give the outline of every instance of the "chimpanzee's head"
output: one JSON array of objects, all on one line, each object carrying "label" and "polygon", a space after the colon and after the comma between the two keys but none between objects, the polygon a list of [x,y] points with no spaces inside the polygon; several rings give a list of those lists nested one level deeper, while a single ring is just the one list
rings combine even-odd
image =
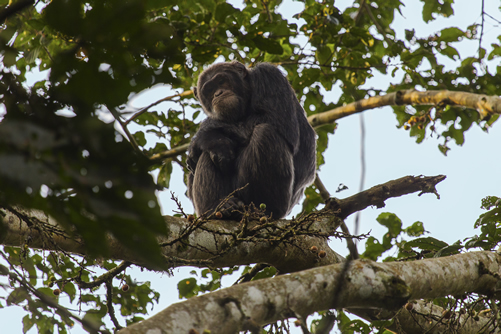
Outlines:
[{"label": "chimpanzee's head", "polygon": [[194,90],[195,97],[199,100],[205,112],[209,117],[223,121],[227,121],[231,122],[236,121],[244,117],[250,100],[251,94],[247,80],[249,72],[245,66],[237,61],[229,63],[220,63],[212,65],[200,75],[197,86]]}]

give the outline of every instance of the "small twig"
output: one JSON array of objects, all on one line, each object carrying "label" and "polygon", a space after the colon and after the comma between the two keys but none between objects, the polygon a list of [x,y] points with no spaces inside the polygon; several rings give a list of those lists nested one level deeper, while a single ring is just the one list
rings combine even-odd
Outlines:
[{"label": "small twig", "polygon": [[[322,198],[326,204],[330,201],[331,197],[329,191],[325,188],[317,173],[314,183],[320,193]],[[352,237],[346,237],[347,246],[350,252],[351,258],[354,259],[358,259],[359,255],[355,244]],[[349,230],[344,221],[343,219],[340,225],[341,229],[346,235],[350,236],[351,234]]]},{"label": "small twig", "polygon": [[483,14],[488,17],[495,21],[496,23],[501,24],[501,21],[497,19],[491,15],[485,12]]},{"label": "small twig", "polygon": [[113,108],[109,110],[115,119],[121,126],[128,138],[135,151],[144,156],[144,152],[140,149],[138,144],[134,137],[127,128],[126,124],[125,123],[121,118],[120,114],[114,109]]},{"label": "small twig", "polygon": [[133,264],[131,262],[123,261],[119,265],[96,278],[93,282],[85,282],[81,280],[80,275],[73,278],[73,279],[77,284],[80,288],[88,288],[88,289],[97,287],[106,282],[112,278],[117,276],[127,268]]},{"label": "small twig", "polygon": [[361,0],[359,8],[354,19],[355,26],[358,25],[359,22],[361,18],[362,10],[363,10],[366,3],[366,0]]},{"label": "small twig", "polygon": [[54,62],[54,60],[51,54],[46,46],[43,46],[44,49],[47,54],[47,55],[52,62]]},{"label": "small twig", "polygon": [[478,56],[479,63],[481,60],[481,49],[482,41],[484,30],[484,13],[485,15],[484,6],[484,0],[482,0],[481,20],[481,30],[479,38],[479,43]]},{"label": "small twig", "polygon": [[266,11],[268,19],[267,17],[267,19],[269,23],[272,23],[273,22],[271,14],[269,9],[268,4],[266,0],[261,0],[261,4],[262,4]]},{"label": "small twig", "polygon": [[176,204],[178,208],[178,211],[175,211],[173,210],[175,213],[182,214],[184,218],[187,218],[188,216],[184,211],[182,207],[181,203],[177,197],[175,196],[173,191],[171,191],[171,200],[173,200]]},{"label": "small twig", "polygon": [[299,322],[300,323],[298,323],[301,329],[303,334],[311,334],[309,330],[308,329],[306,319],[296,313],[296,317]]},{"label": "small twig", "polygon": [[314,182],[315,187],[318,189],[321,196],[325,203],[331,196],[330,194],[323,183],[319,177],[318,173],[317,172]]},{"label": "small twig", "polygon": [[188,90],[181,93],[166,97],[156,101],[146,107],[145,107],[139,111],[127,120],[123,122],[126,127],[131,121],[132,121],[150,109],[150,108],[163,102],[169,101],[176,97],[185,97],[190,95],[193,94],[193,90]]},{"label": "small twig", "polygon": [[270,267],[270,265],[262,263],[258,263],[248,272],[240,277],[233,285],[251,281],[259,272],[268,267]]},{"label": "small twig", "polygon": [[108,313],[117,331],[123,328],[119,323],[115,315],[115,313],[113,305],[113,289],[112,280],[110,277],[110,279],[106,281],[106,287],[107,291],[106,296],[107,300],[106,305],[107,305]]},{"label": "small twig", "polygon": [[187,143],[174,148],[173,149],[158,153],[151,156],[148,158],[152,161],[161,160],[168,158],[174,157],[179,155],[185,153],[187,149],[188,149],[190,144],[188,143]]},{"label": "small twig", "polygon": [[[360,152],[361,168],[360,177],[359,192],[363,191],[365,184],[366,167],[365,150],[365,124],[363,114],[362,112],[360,115]],[[361,213],[359,210],[356,214],[355,219],[354,226],[355,224],[355,229],[354,233],[358,235],[360,223],[360,217]]]},{"label": "small twig", "polygon": [[376,27],[376,28],[378,31],[382,36],[386,43],[387,43],[389,47],[391,43],[391,40],[388,39],[384,30],[374,16],[370,8],[370,5],[369,5],[365,3],[362,6],[361,4],[361,8],[365,9],[370,19]]}]

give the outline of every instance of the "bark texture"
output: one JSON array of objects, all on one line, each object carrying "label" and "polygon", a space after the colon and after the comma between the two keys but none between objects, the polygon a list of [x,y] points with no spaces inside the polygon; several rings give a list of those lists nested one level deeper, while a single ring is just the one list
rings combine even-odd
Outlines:
[{"label": "bark texture", "polygon": [[[182,218],[164,216],[170,232],[169,238],[159,238],[159,243],[163,245],[162,250],[167,266],[174,267],[185,265],[203,267],[225,267],[255,263],[268,263],[284,273],[297,271],[344,261],[342,257],[330,249],[327,243],[329,236],[334,235],[339,224],[331,217],[323,217],[317,221],[305,222],[305,235],[291,234],[290,238],[273,242],[274,235],[272,231],[266,236],[266,229],[262,231],[260,236],[242,233],[242,226],[232,221],[224,221],[212,220],[204,223],[183,238],[183,234],[192,223]],[[60,228],[55,220],[36,210],[23,210],[23,216],[17,215],[10,211],[2,210],[6,228],[0,238],[0,244],[11,246],[22,246],[26,244],[31,248],[62,251],[83,255],[87,254],[85,246],[78,238],[70,237]],[[144,266],[142,259],[125,248],[111,236],[107,236],[111,259],[127,261],[140,266]],[[308,251],[313,246],[327,253],[324,258],[319,258],[317,254]],[[290,221],[283,220],[273,222],[278,228],[290,225]],[[247,232],[259,225],[259,222],[250,222],[246,228]]]},{"label": "bark texture", "polygon": [[437,91],[427,91],[423,92],[412,90],[403,90],[380,96],[376,96],[355,102],[321,113],[310,116],[308,120],[313,127],[319,126],[323,124],[331,123],[338,119],[367,110],[385,106],[402,105],[443,105],[460,106],[477,110],[482,119],[494,114],[501,114],[501,98],[498,96],[491,96],[458,91],[441,90]]},{"label": "bark texture", "polygon": [[[244,330],[257,330],[264,325],[281,319],[295,317],[304,318],[311,313],[335,307],[342,308],[365,308],[398,309],[409,300],[461,294],[474,292],[479,293],[493,294],[501,271],[501,255],[484,251],[409,262],[378,263],[366,260],[357,260],[352,262],[342,283],[339,279],[344,264],[331,265],[273,278],[255,281],[231,287],[174,304],[149,319],[121,330],[120,334],[139,333],[171,333],[206,332],[222,334],[233,333]],[[412,328],[422,328],[417,320],[411,321],[407,314],[399,324]],[[337,300],[333,299],[340,283],[342,287]],[[469,327],[467,333],[471,333],[473,328]]]}]

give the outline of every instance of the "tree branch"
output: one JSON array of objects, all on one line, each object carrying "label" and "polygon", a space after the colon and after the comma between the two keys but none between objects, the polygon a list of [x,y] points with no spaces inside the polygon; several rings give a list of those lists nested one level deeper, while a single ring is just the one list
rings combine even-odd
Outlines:
[{"label": "tree branch", "polygon": [[385,206],[385,201],[389,198],[396,197],[420,191],[419,196],[425,193],[433,193],[439,196],[435,188],[436,184],[444,180],[447,176],[441,175],[431,177],[419,176],[407,176],[378,185],[359,193],[345,199],[341,199],[332,198],[328,200],[326,206],[333,211],[341,211],[337,215],[339,218],[344,219],[353,213],[364,209],[370,206],[375,206],[380,209]]},{"label": "tree branch", "polygon": [[486,314],[480,315],[476,318],[464,312],[458,311],[451,312],[450,317],[446,320],[444,316],[445,309],[435,304],[431,301],[415,300],[408,303],[402,308],[396,311],[390,311],[378,309],[349,309],[348,311],[356,315],[369,321],[385,320],[395,318],[394,323],[386,328],[399,333],[404,329],[406,334],[425,334],[462,333],[466,334],[477,333],[500,333],[501,329],[493,323],[493,317]]},{"label": "tree branch", "polygon": [[162,160],[173,157],[177,156],[184,153],[188,149],[190,144],[188,143],[187,143],[174,148],[170,150],[158,153],[153,155],[148,158],[153,161],[159,160]]},{"label": "tree branch", "polygon": [[[159,237],[158,242],[163,245],[162,252],[167,264],[172,267],[184,266],[188,265],[202,267],[210,266],[215,268],[256,263],[265,263],[273,266],[284,273],[292,272],[343,261],[342,257],[330,249],[327,242],[327,236],[337,234],[336,230],[339,225],[333,223],[333,217],[326,214],[321,218],[315,221],[305,221],[303,225],[306,231],[311,231],[311,234],[297,234],[282,242],[271,242],[262,231],[260,237],[253,235],[235,242],[235,238],[241,231],[241,226],[237,222],[214,220],[204,222],[197,228],[193,229],[189,235],[185,236],[184,232],[193,222],[183,218],[168,216],[164,217],[170,232],[169,238]],[[6,228],[0,237],[0,244],[11,246],[23,246],[26,242],[30,248],[63,251],[77,254],[86,255],[85,245],[77,238],[71,237],[63,232],[54,234],[52,243],[48,242],[35,226],[45,221],[53,227],[57,227],[57,222],[51,218],[40,219],[41,212],[34,210],[29,211],[33,220],[27,223],[18,216],[7,210],[0,210],[1,215]],[[126,261],[141,266],[146,266],[142,258],[133,253],[122,245],[109,234],[107,238],[111,259]],[[279,220],[272,223],[269,228],[277,230],[290,226],[291,220]],[[309,251],[312,245],[327,253],[324,258],[319,258],[317,254]],[[247,227],[248,231],[260,226],[260,221],[250,221]]]},{"label": "tree branch", "polygon": [[[219,334],[234,333],[249,329],[249,324],[261,326],[286,318],[300,316],[304,318],[313,312],[331,309],[334,305],[344,308],[366,308],[397,309],[404,305],[408,300],[439,297],[469,293],[493,294],[496,289],[497,278],[490,273],[501,273],[501,255],[491,252],[483,251],[409,262],[398,262],[378,263],[367,260],[355,260],[350,267],[343,282],[336,280],[344,264],[331,265],[273,278],[259,280],[237,285],[171,305],[149,319],[121,330],[119,334],[145,333],[153,330],[166,333],[210,332]],[[333,301],[334,292],[339,284],[344,285],[338,299]],[[487,331],[494,329],[492,324],[487,327]],[[472,323],[479,330],[481,326]]]},{"label": "tree branch", "polygon": [[490,96],[465,92],[444,90],[434,91],[433,90],[422,92],[411,90],[403,90],[380,96],[376,96],[361,100],[321,113],[309,116],[308,120],[312,126],[316,127],[324,124],[331,123],[338,119],[367,110],[385,106],[402,105],[431,105],[444,104],[454,106],[460,106],[477,110],[483,119],[490,115],[497,114],[501,114],[501,98],[497,96]]},{"label": "tree branch", "polygon": [[[296,220],[280,220],[262,224],[258,221],[250,221],[242,234],[242,225],[236,222],[215,220],[205,221],[198,220],[193,222],[183,218],[165,216],[165,221],[169,228],[169,238],[159,237],[158,241],[162,246],[162,252],[168,266],[198,266],[225,267],[237,265],[247,265],[253,263],[265,263],[275,267],[284,273],[293,272],[343,261],[342,257],[330,249],[327,242],[327,237],[338,235],[336,231],[342,221],[336,217],[345,218],[354,212],[373,205],[383,208],[385,199],[419,191],[436,193],[435,185],[446,176],[424,177],[407,176],[372,188],[342,200],[332,198],[327,202],[326,209],[309,217],[301,217]],[[21,216],[4,208],[3,221],[7,229],[0,237],[0,244],[11,246],[23,246],[28,239],[28,247],[69,252],[84,255],[86,251],[85,245],[77,238],[72,238],[59,228],[55,220],[36,210],[30,210]],[[121,245],[112,235],[107,236],[111,259],[127,261],[140,266],[145,266],[144,260]],[[47,242],[46,236],[40,233],[50,227],[56,233],[52,234],[52,242]],[[313,246],[326,252],[326,256],[320,259],[316,253],[309,252]],[[40,228],[40,224],[48,224]],[[189,234],[184,233],[190,228]]]}]

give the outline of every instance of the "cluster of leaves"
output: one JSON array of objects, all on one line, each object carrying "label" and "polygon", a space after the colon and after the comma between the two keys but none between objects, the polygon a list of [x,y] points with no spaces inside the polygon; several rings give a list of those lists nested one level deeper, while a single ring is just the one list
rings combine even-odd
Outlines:
[{"label": "cluster of leaves", "polygon": [[[432,237],[422,237],[426,232],[422,222],[416,222],[404,229],[402,221],[394,213],[382,213],[377,217],[377,222],[388,229],[380,241],[371,236],[367,239],[365,252],[361,254],[361,258],[376,260],[386,255],[383,259],[384,262],[393,261],[410,261],[423,258],[442,257],[457,254],[466,249],[479,248],[486,250],[495,250],[501,242],[501,199],[494,196],[488,196],[482,200],[482,208],[490,211],[481,215],[475,224],[475,228],[480,228],[482,234],[466,239],[464,244],[459,240],[452,244],[447,243]],[[372,333],[376,328],[385,333],[391,333],[384,329],[391,321],[374,322],[369,324],[356,319],[352,320],[345,313],[337,311],[336,318],[338,328],[344,333]],[[472,298],[468,303],[468,295],[458,299],[450,297],[438,298],[432,300],[435,304],[447,310],[453,310],[468,309],[473,316],[477,311],[489,308],[489,304],[484,299]],[[325,322],[328,314],[321,314],[322,318],[313,322]],[[405,240],[410,236],[413,240]],[[387,255],[392,253],[396,255]]]},{"label": "cluster of leaves", "polygon": [[[105,233],[110,232],[125,245],[152,263],[162,263],[155,235],[167,233],[155,195],[156,186],[148,172],[151,163],[139,152],[135,152],[111,124],[105,124],[97,118],[102,111],[117,112],[118,107],[125,104],[131,94],[146,89],[156,82],[173,83],[175,79],[170,71],[164,70],[160,63],[154,66],[147,61],[156,59],[163,64],[183,63],[184,57],[175,30],[165,21],[152,20],[151,4],[146,5],[141,1],[89,1],[62,1],[56,0],[31,7],[7,18],[5,27],[0,36],[0,51],[3,57],[2,81],[0,91],[6,112],[1,125],[0,156],[2,160],[0,194],[2,205],[22,204],[27,207],[40,209],[52,215],[63,225],[83,238],[91,254],[107,256]],[[26,72],[32,66],[50,70],[48,79],[39,81],[32,88],[26,88]],[[35,63],[31,53],[39,54]],[[15,53],[16,57],[8,58],[10,53]],[[136,247],[139,241],[141,248]]]},{"label": "cluster of leaves", "polygon": [[489,211],[482,214],[475,223],[475,228],[480,228],[481,234],[468,239],[464,246],[468,249],[475,248],[480,248],[486,250],[495,250],[501,242],[501,198],[493,196],[488,196],[482,200],[482,208]]},{"label": "cluster of leaves", "polygon": [[[460,251],[465,249],[480,248],[484,250],[495,250],[501,242],[501,198],[493,196],[488,196],[482,200],[482,208],[489,211],[482,214],[475,223],[474,228],[480,228],[480,235],[465,239],[464,243],[460,240],[450,244],[432,237],[422,237],[426,232],[422,222],[416,222],[406,228],[402,227],[402,222],[394,213],[382,213],[377,217],[377,222],[388,229],[380,242],[373,235],[367,239],[365,252],[360,256],[375,261],[385,253],[394,250],[397,254],[394,256],[387,256],[382,261],[410,260],[433,257],[441,257],[460,253]],[[403,238],[406,237],[420,237],[407,241]]]},{"label": "cluster of leaves", "polygon": [[[381,241],[372,236],[367,239],[365,252],[360,257],[370,259],[375,261],[385,253],[392,250],[397,254],[394,256],[387,256],[382,261],[413,260],[425,258],[446,256],[459,253],[463,246],[460,241],[450,245],[445,242],[432,237],[423,237],[426,231],[422,222],[418,221],[403,229],[403,223],[394,213],[381,213],[376,220],[380,224],[389,230],[385,233]],[[408,241],[403,238],[408,237],[419,237]]]},{"label": "cluster of leaves", "polygon": [[[303,0],[304,10],[296,15],[297,22],[290,22],[279,13],[280,0],[261,1],[247,0],[240,8],[222,0],[159,1],[155,0],[85,0],[22,1],[22,7],[0,0],[0,17],[3,24],[0,31],[0,102],[4,108],[0,125],[0,207],[20,205],[40,209],[54,217],[73,235],[81,237],[92,257],[107,256],[106,234],[110,233],[131,250],[157,266],[163,262],[155,237],[168,233],[154,192],[161,187],[168,187],[174,163],[185,165],[185,155],[161,161],[151,158],[155,155],[188,143],[196,131],[200,108],[189,94],[176,97],[177,107],[165,111],[159,106],[125,120],[125,116],[135,113],[129,101],[136,94],[159,83],[188,93],[202,69],[217,60],[238,60],[251,66],[257,62],[267,61],[281,66],[309,116],[383,91],[379,88],[361,89],[374,70],[385,74],[403,70],[406,74],[401,83],[390,87],[390,91],[412,88],[462,90],[495,95],[499,90],[501,76],[479,71],[482,60],[491,60],[501,55],[501,46],[495,45],[488,56],[483,48],[477,57],[461,58],[453,44],[463,39],[473,39],[478,36],[475,24],[464,30],[452,27],[430,36],[420,37],[413,31],[407,31],[405,40],[399,40],[391,25],[402,4],[399,0],[365,3],[363,9],[356,3],[340,12],[333,1]],[[387,214],[379,220],[389,230],[382,242],[370,239],[364,257],[376,259],[396,243],[400,248],[398,257],[418,255],[414,248],[422,249],[420,256],[451,254],[453,247],[428,238],[397,242],[398,235],[419,236],[425,232],[419,222],[404,230],[397,218]],[[66,275],[58,271],[62,264],[42,266],[41,254],[9,249],[8,254],[23,253],[23,261],[10,259],[11,263],[25,267],[33,284],[39,283],[33,268],[66,283],[59,288],[73,300],[76,288],[68,278],[87,273],[78,269],[96,265],[91,259],[79,263],[63,254],[57,256],[68,268]],[[421,141],[438,120],[445,126],[443,152],[449,139],[464,143],[463,133],[479,120],[476,112],[455,108],[447,108],[411,127],[410,135]],[[134,321],[158,296],[125,278],[131,289],[126,295],[116,290],[114,302],[122,304],[122,313]],[[17,287],[11,301],[25,305],[32,313],[25,326],[58,326],[61,331],[73,323],[61,314],[58,322],[37,319],[39,306]],[[497,242],[497,212],[478,220],[483,234],[466,246],[492,248]],[[439,15],[452,16],[452,0],[424,0],[423,19],[427,22]],[[318,127],[317,166],[324,165],[323,153],[336,124]],[[179,293],[185,297],[219,287],[220,273],[216,271],[208,284],[184,284],[192,288]],[[424,108],[406,109],[395,107],[395,113],[401,127],[414,116],[430,115],[430,111]],[[142,129],[130,135],[125,126],[120,132],[102,120],[111,114],[121,125],[133,122]],[[306,192],[305,211],[311,211],[322,202],[317,189],[311,187]],[[105,315],[103,302],[88,295],[79,302],[94,302],[95,320]],[[322,92],[337,86],[342,93],[336,102],[325,101]],[[456,68],[446,72],[440,60],[441,55],[461,63]],[[34,84],[28,84],[31,71],[44,71],[45,77]],[[159,169],[156,184],[148,173]],[[153,134],[161,141],[152,144],[147,133]],[[184,109],[198,110],[187,118]],[[115,265],[110,262],[101,266],[107,268]]]},{"label": "cluster of leaves", "polygon": [[[480,48],[478,56],[472,55],[462,59],[454,45],[466,39],[473,40],[478,38],[478,24],[473,24],[462,30],[456,27],[445,28],[431,36],[419,38],[414,30],[406,30],[405,38],[410,47],[403,50],[400,56],[402,67],[406,74],[401,84],[390,87],[389,92],[404,89],[414,89],[418,88],[462,91],[492,95],[496,95],[501,85],[501,81],[498,75],[490,73],[484,69],[484,62],[499,57],[499,50],[496,45],[487,57],[485,48]],[[400,127],[407,126],[412,117],[430,116],[423,122],[411,122],[410,135],[416,138],[417,143],[422,142],[426,136],[428,131],[443,138],[443,144],[439,144],[439,148],[445,155],[450,148],[446,144],[453,139],[457,145],[462,145],[464,141],[464,134],[473,124],[482,121],[476,111],[457,107],[431,108],[422,106],[410,107],[400,107],[393,107]],[[447,17],[453,14],[451,3],[442,6],[432,1],[425,1],[423,13],[423,19],[427,22],[433,19],[432,14],[437,13]],[[446,57],[458,64],[457,67],[447,70],[440,61],[440,57]],[[498,119],[499,114],[485,120],[484,130],[488,128]],[[440,123],[445,129],[440,133],[436,127]],[[430,113],[435,108],[435,114]],[[424,66],[428,69],[421,70]]]},{"label": "cluster of leaves", "polygon": [[[67,333],[67,329],[75,326],[75,319],[69,317],[67,312],[50,307],[47,302],[33,296],[28,288],[38,286],[35,290],[47,299],[68,303],[78,302],[79,308],[83,314],[82,320],[99,325],[103,325],[103,319],[108,313],[108,296],[99,285],[91,289],[79,289],[79,282],[90,283],[98,277],[97,273],[92,269],[97,263],[93,260],[71,257],[55,252],[44,253],[26,248],[5,247],[3,255],[10,265],[22,267],[22,271],[14,272],[3,266],[0,271],[0,275],[8,277],[10,283],[13,289],[4,299],[5,304],[0,303],[0,307],[16,305],[21,307],[27,311],[27,315],[23,319],[23,332],[30,330],[33,326],[37,327],[39,333],[53,332],[56,326],[59,333]],[[140,315],[146,315],[149,307],[158,302],[160,295],[151,289],[149,282],[139,283],[127,274],[121,274],[114,279],[118,281],[116,285],[127,286],[127,289],[113,288],[112,304],[118,305],[121,315],[126,318],[127,324],[139,321],[143,319]],[[117,265],[112,261],[107,260],[102,263],[100,271],[113,269]],[[19,283],[24,280],[25,284]]]},{"label": "cluster of leaves", "polygon": [[[221,286],[221,280],[224,275],[229,275],[235,272],[239,267],[233,267],[235,268],[219,269],[213,269],[215,270],[205,269],[201,270],[200,274],[201,278],[207,283],[198,283],[196,279],[193,277],[181,280],[178,283],[179,298],[189,298],[197,295],[200,293],[210,292],[220,288]],[[194,270],[190,273],[196,276],[198,272]]]}]

